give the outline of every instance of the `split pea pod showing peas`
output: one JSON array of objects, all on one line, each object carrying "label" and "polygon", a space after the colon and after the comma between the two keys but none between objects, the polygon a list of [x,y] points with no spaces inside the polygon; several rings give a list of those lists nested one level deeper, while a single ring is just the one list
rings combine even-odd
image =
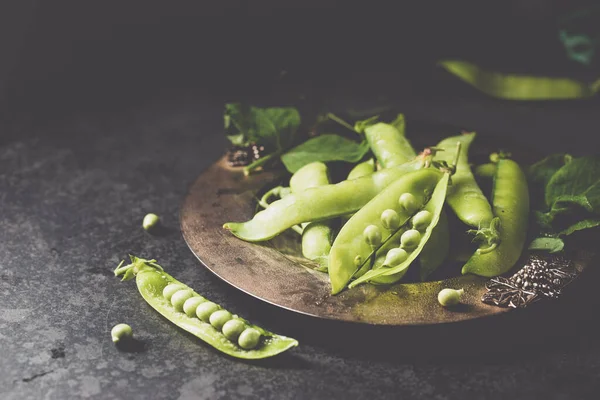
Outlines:
[{"label": "split pea pod showing peas", "polygon": [[174,324],[201,339],[218,350],[231,356],[244,359],[258,359],[270,357],[278,354],[298,345],[298,342],[294,339],[278,335],[251,324],[204,298],[185,285],[166,273],[154,260],[147,260],[131,256],[131,264],[124,266],[120,264],[115,271],[116,276],[124,275],[122,280],[128,280],[135,277],[139,292],[149,305]]},{"label": "split pea pod showing peas", "polygon": [[491,251],[483,252],[478,249],[462,268],[462,274],[470,273],[486,277],[491,277],[503,274],[513,267],[521,255],[526,239],[529,211],[529,195],[527,183],[524,173],[516,162],[507,159],[498,161],[493,185],[492,198],[494,213],[499,219],[499,230],[500,242]]},{"label": "split pea pod showing peas", "polygon": [[296,194],[292,194],[270,204],[268,208],[257,213],[252,220],[245,222],[230,222],[224,224],[224,228],[229,230],[236,236],[247,241],[254,242],[268,240],[287,229],[297,224],[333,218],[354,212],[361,208],[390,184],[409,172],[421,169],[431,157],[427,151],[411,161],[393,168],[388,168],[360,178],[329,185],[313,187]]},{"label": "split pea pod showing peas", "polygon": [[[302,253],[304,257],[310,260],[317,261],[322,267],[326,267],[329,253],[333,239],[333,232],[332,221],[316,221],[302,224]],[[329,179],[327,166],[321,162],[314,162],[304,166],[294,173],[290,180],[290,186],[292,194],[296,194],[312,187],[327,185],[330,183]]]},{"label": "split pea pod showing peas", "polygon": [[405,274],[411,264],[419,255],[427,243],[440,218],[441,213],[444,205],[448,187],[450,174],[445,172],[440,178],[441,172],[435,170],[439,173],[437,181],[428,189],[433,191],[428,200],[421,210],[413,216],[410,222],[411,228],[402,233],[400,240],[400,247],[398,248],[387,250],[384,262],[379,268],[369,271],[362,276],[351,283],[348,287],[352,288],[362,283],[367,282],[383,284],[390,284],[399,281]]},{"label": "split pea pod showing peas", "polygon": [[[354,275],[365,263],[370,262],[376,250],[396,232],[391,229],[390,223],[399,227],[403,226],[429,199],[437,183],[443,175],[439,170],[432,168],[427,168],[406,174],[398,179],[361,208],[342,228],[334,241],[329,258],[329,275],[332,287],[332,293],[336,294],[343,290]],[[393,214],[387,210],[391,210],[397,214],[397,218],[393,215],[382,220],[383,214]]]}]

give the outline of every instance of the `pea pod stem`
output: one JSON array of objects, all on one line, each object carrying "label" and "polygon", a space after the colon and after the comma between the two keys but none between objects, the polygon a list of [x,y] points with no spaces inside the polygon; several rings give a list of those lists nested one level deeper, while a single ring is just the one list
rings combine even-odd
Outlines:
[{"label": "pea pod stem", "polygon": [[260,167],[274,158],[278,157],[282,154],[282,150],[278,150],[274,152],[266,155],[262,157],[248,165],[243,168],[243,172],[245,176],[249,176],[251,172]]},{"label": "pea pod stem", "polygon": [[331,120],[352,131],[357,133],[353,126],[348,123],[334,114],[332,113],[327,113],[326,116]]}]

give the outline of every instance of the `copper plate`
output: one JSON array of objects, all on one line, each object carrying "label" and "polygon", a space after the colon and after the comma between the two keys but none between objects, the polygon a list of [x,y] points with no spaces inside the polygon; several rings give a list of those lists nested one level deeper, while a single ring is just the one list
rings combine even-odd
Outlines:
[{"label": "copper plate", "polygon": [[[300,256],[298,236],[283,234],[273,240],[261,244],[249,243],[236,238],[222,227],[225,222],[250,220],[255,212],[255,197],[257,192],[278,178],[277,173],[263,172],[247,177],[243,175],[241,168],[230,168],[223,157],[204,172],[192,185],[181,210],[181,227],[184,238],[191,250],[206,267],[216,275],[236,288],[264,301],[289,310],[321,318],[380,325],[424,325],[457,322],[505,313],[512,310],[483,304],[480,300],[485,291],[486,279],[473,276],[462,276],[440,281],[383,286],[363,285],[335,296],[330,295],[330,287],[327,275],[310,268]],[[437,301],[437,292],[446,287],[466,289],[462,306],[454,309],[442,308]],[[582,260],[575,260],[580,270],[586,263],[584,255]]]}]

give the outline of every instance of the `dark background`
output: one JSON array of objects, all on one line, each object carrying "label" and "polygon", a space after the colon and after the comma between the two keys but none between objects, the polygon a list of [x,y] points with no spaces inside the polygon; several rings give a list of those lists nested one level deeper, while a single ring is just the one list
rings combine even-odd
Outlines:
[{"label": "dark background", "polygon": [[[121,398],[402,398],[571,399],[596,398],[600,387],[600,344],[597,325],[596,272],[560,302],[506,319],[420,329],[380,329],[327,323],[276,309],[233,289],[210,274],[188,250],[178,230],[179,208],[191,182],[223,153],[226,143],[222,134],[222,108],[225,101],[241,100],[257,104],[301,103],[336,110],[394,103],[416,129],[476,129],[483,142],[488,135],[505,137],[541,152],[598,153],[599,99],[563,102],[511,102],[488,98],[434,66],[443,57],[464,58],[497,70],[592,80],[598,71],[569,61],[557,37],[557,17],[592,2],[547,1],[385,3],[319,1],[285,2],[29,1],[0,4],[1,39],[0,156],[0,397],[8,399]],[[289,354],[265,363],[246,363],[224,357],[169,324],[143,303],[132,282],[120,283],[111,271],[128,252],[158,259],[173,275],[221,305],[274,331],[299,338],[301,346]],[[145,349],[139,353],[119,352],[110,342],[109,329],[118,322],[130,323]],[[139,226],[147,211],[160,214],[168,231],[165,236],[149,236]]]}]

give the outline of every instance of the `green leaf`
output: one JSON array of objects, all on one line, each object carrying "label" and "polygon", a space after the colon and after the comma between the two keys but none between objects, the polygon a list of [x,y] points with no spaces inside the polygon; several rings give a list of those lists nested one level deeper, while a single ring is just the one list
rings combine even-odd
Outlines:
[{"label": "green leaf", "polygon": [[545,196],[546,205],[552,209],[557,201],[571,201],[583,206],[586,210],[600,214],[600,156],[590,156],[586,157],[576,158],[562,167],[552,175],[546,187]]},{"label": "green leaf", "polygon": [[560,235],[569,235],[579,230],[587,229],[596,227],[600,225],[600,216],[595,218],[589,218],[581,220],[565,228],[557,233]]},{"label": "green leaf", "polygon": [[261,108],[244,105],[237,103],[230,103],[225,105],[224,121],[225,131],[228,138],[233,145],[246,146],[253,142],[264,146],[273,150],[280,150],[284,149],[292,144],[301,121],[299,111],[292,107],[285,107]]},{"label": "green leaf", "polygon": [[538,209],[546,209],[545,198],[545,190],[548,183],[554,174],[562,167],[571,161],[572,157],[568,154],[554,154],[545,158],[530,166],[527,171],[528,184],[530,189],[532,206]]},{"label": "green leaf", "polygon": [[538,237],[533,240],[530,244],[528,248],[530,250],[548,251],[550,253],[555,253],[563,250],[564,246],[563,240],[559,238],[549,237]]},{"label": "green leaf", "polygon": [[323,134],[307,141],[293,148],[281,156],[281,160],[286,167],[292,174],[305,165],[317,161],[325,162],[332,161],[356,162],[360,161],[369,150],[369,144],[365,141],[358,143],[335,134]]}]

